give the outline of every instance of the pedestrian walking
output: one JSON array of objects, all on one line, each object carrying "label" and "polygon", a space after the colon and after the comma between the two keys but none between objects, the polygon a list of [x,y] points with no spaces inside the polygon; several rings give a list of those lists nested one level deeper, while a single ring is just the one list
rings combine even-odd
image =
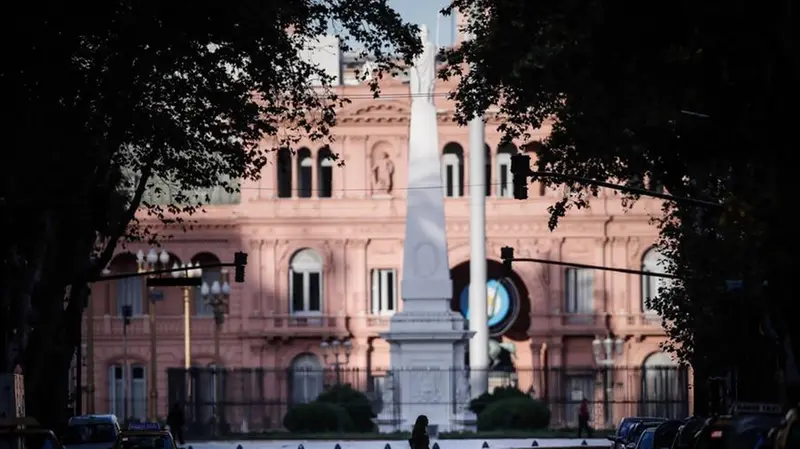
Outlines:
[{"label": "pedestrian walking", "polygon": [[176,442],[181,445],[185,444],[183,432],[184,423],[184,416],[183,409],[179,403],[175,403],[170,410],[167,419],[167,423],[170,428],[170,432]]},{"label": "pedestrian walking", "polygon": [[588,401],[585,397],[581,402],[578,419],[578,438],[582,438],[583,432],[585,429],[588,438],[592,438],[592,430],[589,424],[590,419],[588,405]]},{"label": "pedestrian walking", "polygon": [[427,416],[423,415],[419,415],[417,418],[412,430],[411,438],[409,439],[410,449],[429,449],[429,437],[427,432],[427,428],[429,423]]}]

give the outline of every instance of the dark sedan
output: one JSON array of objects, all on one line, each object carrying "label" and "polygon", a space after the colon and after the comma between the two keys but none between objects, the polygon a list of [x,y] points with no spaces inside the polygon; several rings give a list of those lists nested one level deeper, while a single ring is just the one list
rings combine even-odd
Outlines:
[{"label": "dark sedan", "polygon": [[[665,418],[653,417],[626,417],[621,420],[614,435],[609,437],[609,440],[612,441],[612,449],[625,449],[627,444],[631,442],[635,443],[643,431],[647,427],[656,427],[667,420]],[[652,423],[652,425],[644,427],[638,425],[642,423]]]}]

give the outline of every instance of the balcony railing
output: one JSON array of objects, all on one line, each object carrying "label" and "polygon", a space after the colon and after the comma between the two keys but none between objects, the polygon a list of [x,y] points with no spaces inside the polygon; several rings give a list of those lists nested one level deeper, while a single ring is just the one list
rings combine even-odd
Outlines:
[{"label": "balcony railing", "polygon": [[[351,331],[359,331],[380,332],[388,329],[391,319],[390,315],[357,314],[357,316],[333,315],[270,314],[265,316],[229,317],[223,325],[222,332],[229,335],[233,333],[245,336],[290,336],[306,337],[347,335]],[[601,332],[605,327],[606,314],[585,314],[553,313],[530,315],[535,327],[544,326],[567,333],[593,331]],[[622,332],[648,332],[661,330],[661,319],[653,313],[613,314],[611,320],[613,328]],[[184,317],[180,315],[156,315],[156,335],[165,337],[182,336],[184,332]],[[96,336],[123,336],[123,325],[122,317],[111,315],[93,317],[93,330]],[[150,324],[148,315],[140,315],[132,318],[127,330],[129,338],[150,336]],[[214,321],[212,316],[191,316],[192,335],[212,335],[214,331]]]}]

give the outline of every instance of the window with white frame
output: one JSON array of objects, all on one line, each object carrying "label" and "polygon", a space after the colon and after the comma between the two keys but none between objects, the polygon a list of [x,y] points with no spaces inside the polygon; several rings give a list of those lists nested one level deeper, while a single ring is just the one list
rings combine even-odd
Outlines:
[{"label": "window with white frame", "polygon": [[595,377],[591,374],[567,374],[565,383],[566,387],[565,396],[566,401],[565,408],[565,416],[567,420],[567,424],[573,427],[577,427],[579,412],[581,403],[585,398],[590,404],[594,403],[595,395]]},{"label": "window with white frame", "polygon": [[318,189],[317,193],[319,198],[328,198],[332,197],[333,172],[334,160],[332,152],[327,148],[323,148],[319,150],[317,157],[318,157]]},{"label": "window with white frame", "polygon": [[569,314],[584,315],[588,315],[593,313],[593,270],[589,269],[575,268],[567,268],[565,271],[565,312]]},{"label": "window with white frame", "polygon": [[[146,419],[147,398],[145,368],[143,365],[135,364],[129,366],[130,371],[127,377],[123,365],[116,364],[109,367],[109,410],[114,414],[120,417],[125,417],[126,408],[129,416],[124,419],[131,418]],[[130,384],[129,389],[126,389],[126,383],[130,378]],[[126,398],[126,392],[130,392],[130,398]]]},{"label": "window with white frame", "polygon": [[290,387],[292,402],[296,404],[308,403],[314,401],[322,393],[324,386],[324,372],[322,364],[317,356],[312,354],[301,354],[294,359],[291,364],[291,368]]},{"label": "window with white frame", "polygon": [[143,314],[143,286],[142,279],[137,277],[118,279],[116,282],[117,315],[122,316],[123,306],[127,305],[131,306],[132,316],[139,316]]},{"label": "window with white frame", "polygon": [[311,198],[313,186],[312,179],[312,175],[314,164],[310,150],[303,148],[297,151],[297,167],[298,197],[303,198]]},{"label": "window with white frame", "polygon": [[373,269],[371,278],[372,286],[371,313],[375,315],[391,314],[395,312],[397,308],[397,277],[395,269]]},{"label": "window with white frame", "polygon": [[[667,286],[669,279],[663,277],[643,275],[641,278],[642,301],[641,305],[643,313],[652,314],[657,314],[648,305],[652,300],[658,296],[660,289]],[[645,253],[642,262],[642,271],[661,274],[665,274],[665,258],[656,248],[652,248]]]},{"label": "window with white frame", "polygon": [[442,157],[442,176],[444,193],[446,197],[459,197],[463,196],[463,167],[462,160],[458,154],[445,152]]},{"label": "window with white frame", "polygon": [[290,309],[292,314],[318,314],[322,312],[322,303],[323,281],[322,277],[323,269],[322,259],[316,252],[310,249],[304,249],[295,254],[290,263],[290,277],[289,281],[290,295]]},{"label": "window with white frame", "polygon": [[497,153],[496,159],[497,175],[497,184],[498,182],[497,193],[498,197],[513,197],[513,186],[511,170],[511,154],[505,152]]}]

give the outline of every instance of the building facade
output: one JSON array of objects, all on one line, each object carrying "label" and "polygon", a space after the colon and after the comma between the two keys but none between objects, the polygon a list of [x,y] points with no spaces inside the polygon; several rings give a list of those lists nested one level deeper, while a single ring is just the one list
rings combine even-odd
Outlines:
[{"label": "building facade", "polygon": [[[381,338],[393,313],[402,308],[402,267],[410,101],[407,84],[398,79],[384,85],[381,99],[373,99],[366,85],[342,85],[339,90],[353,102],[340,111],[335,142],[328,147],[309,142],[275,152],[258,182],[244,182],[238,195],[215,192],[206,213],[196,216],[191,230],[161,229],[171,237],[162,244],[170,256],[167,265],[229,263],[237,250],[249,253],[245,283],[233,283],[223,324],[217,329],[212,310],[199,288],[160,288],[157,302],[140,278],[101,282],[94,287],[85,327],[85,410],[144,418],[153,403],[159,416],[165,416],[170,402],[187,399],[174,391],[193,390],[194,401],[206,404],[193,412],[198,421],[212,416],[214,403],[229,403],[232,426],[250,429],[280,427],[280,411],[265,413],[252,410],[312,400],[331,382],[331,374],[379,397],[382,376],[389,367],[389,347]],[[469,185],[485,183],[490,332],[514,354],[498,364],[504,375],[494,376],[542,398],[559,402],[562,425],[577,418],[577,403],[582,397],[611,406],[619,417],[650,400],[655,412],[682,414],[688,406],[687,380],[658,346],[665,339],[659,318],[645,307],[645,298],[657,294],[660,278],[539,263],[515,263],[511,277],[500,266],[500,247],[514,246],[517,256],[656,272],[661,270],[658,253],[652,248],[658,234],[650,219],[661,212],[659,202],[645,198],[626,211],[616,193],[603,190],[587,209],[570,211],[554,232],[548,229],[548,207],[564,195],[561,189],[531,185],[529,201],[513,200],[509,158],[518,151],[528,151],[535,160],[535,145],[499,145],[498,118],[487,116],[485,177],[470,179],[467,128],[458,126],[444,94],[454,86],[439,82],[437,96],[449,259],[454,286],[452,309],[465,312],[469,271]],[[119,250],[109,267],[110,274],[138,271],[135,253],[146,246],[130,245]],[[611,336],[625,341],[611,366],[596,359],[593,341]],[[182,370],[186,364],[184,294],[188,300],[190,332],[189,365],[199,368],[194,386],[186,387]],[[227,280],[225,273],[216,268],[204,270],[202,277],[209,285]],[[213,366],[228,369],[225,386],[214,388]],[[130,324],[122,318],[124,305],[131,307]],[[534,141],[546,137],[547,128],[534,135]],[[339,165],[330,157],[334,152],[345,164]],[[596,422],[608,414],[598,412]]]}]

